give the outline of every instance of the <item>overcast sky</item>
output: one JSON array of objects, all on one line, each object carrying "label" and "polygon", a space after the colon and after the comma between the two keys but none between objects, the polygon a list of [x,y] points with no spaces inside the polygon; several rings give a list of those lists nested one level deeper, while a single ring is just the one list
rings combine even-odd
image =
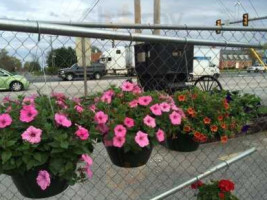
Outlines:
[{"label": "overcast sky", "polygon": [[[93,10],[87,16],[86,14],[93,6],[97,0],[0,0],[0,18],[20,19],[43,20],[49,20],[80,21],[84,17],[86,22],[128,23],[132,23],[134,19],[133,15],[134,11],[134,0],[100,0]],[[259,16],[267,16],[267,0],[240,0],[241,5],[235,5],[237,1],[233,0],[161,0],[161,21],[165,24],[184,24],[195,25],[199,24],[204,25],[214,25],[216,19],[220,18],[224,20],[235,20],[239,12],[239,20],[245,11],[249,12],[251,17],[257,17],[256,11]],[[142,23],[153,23],[153,0],[141,0],[142,4]],[[261,21],[259,24],[253,24],[256,25],[263,25]],[[267,24],[267,20],[265,20],[265,24]]]}]

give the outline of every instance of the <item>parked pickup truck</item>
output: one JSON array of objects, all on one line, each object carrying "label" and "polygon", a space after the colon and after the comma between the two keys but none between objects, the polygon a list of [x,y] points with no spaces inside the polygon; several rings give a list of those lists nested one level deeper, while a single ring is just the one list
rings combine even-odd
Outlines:
[{"label": "parked pickup truck", "polygon": [[[58,76],[64,80],[72,81],[74,78],[83,77],[84,77],[84,68],[77,65],[77,64],[78,63],[74,64],[69,68],[64,68],[59,70],[58,72]],[[98,80],[101,79],[105,74],[106,76],[106,68],[105,64],[99,63],[93,63],[92,65],[87,67],[87,77]]]},{"label": "parked pickup truck", "polygon": [[258,65],[253,65],[255,66],[248,67],[247,70],[248,73],[253,72],[257,73],[258,72],[266,72],[266,70],[264,66]]}]

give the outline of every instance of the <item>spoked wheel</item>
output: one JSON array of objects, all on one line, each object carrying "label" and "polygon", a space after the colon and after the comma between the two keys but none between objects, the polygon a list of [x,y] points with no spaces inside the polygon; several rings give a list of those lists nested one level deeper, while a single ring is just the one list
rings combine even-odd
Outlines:
[{"label": "spoked wheel", "polygon": [[219,81],[215,78],[211,76],[203,76],[199,78],[198,78],[195,83],[194,85],[203,91],[211,91],[215,90],[220,91],[222,90],[222,87]]}]

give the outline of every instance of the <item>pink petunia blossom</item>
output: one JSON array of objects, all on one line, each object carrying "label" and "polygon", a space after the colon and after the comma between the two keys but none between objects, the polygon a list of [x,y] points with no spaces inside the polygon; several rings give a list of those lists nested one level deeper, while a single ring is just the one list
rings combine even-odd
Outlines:
[{"label": "pink petunia blossom", "polygon": [[148,115],[145,115],[147,116],[143,119],[144,125],[145,123],[148,127],[155,128],[156,126],[156,122],[154,118]]},{"label": "pink petunia blossom", "polygon": [[139,106],[138,105],[138,100],[131,100],[133,101],[129,102],[129,107],[132,108]]},{"label": "pink petunia blossom", "polygon": [[22,139],[29,142],[29,143],[34,144],[38,144],[41,140],[42,130],[34,127],[35,126],[31,126],[27,128],[26,131],[24,131],[21,135]]},{"label": "pink petunia blossom", "polygon": [[161,107],[162,112],[169,112],[171,108],[171,107],[168,103],[164,102],[160,104],[160,109]]},{"label": "pink petunia blossom", "polygon": [[131,92],[134,88],[134,84],[128,81],[127,81],[123,82],[123,83],[121,87],[122,91]]},{"label": "pink petunia blossom", "polygon": [[10,106],[8,106],[5,111],[6,113],[10,113],[12,111],[12,107]]},{"label": "pink petunia blossom", "polygon": [[133,94],[141,94],[142,93],[142,89],[137,85],[134,85],[134,87],[132,91]]},{"label": "pink petunia blossom", "polygon": [[103,112],[104,111],[100,111],[96,113],[94,117],[94,120],[99,124],[105,124],[108,120],[108,115]]},{"label": "pink petunia blossom", "polygon": [[81,103],[81,99],[77,97],[73,97],[72,99],[75,103],[79,105]]},{"label": "pink petunia blossom", "polygon": [[101,101],[106,103],[109,104],[111,103],[112,99],[112,97],[110,95],[106,94],[104,94],[103,96],[102,94]]},{"label": "pink petunia blossom", "polygon": [[58,93],[54,92],[50,95],[60,101],[62,101],[66,99],[66,97],[64,93]]},{"label": "pink petunia blossom", "polygon": [[12,119],[10,115],[5,113],[4,114],[0,114],[0,128],[4,128],[11,125],[12,121]]},{"label": "pink petunia blossom", "polygon": [[118,136],[114,136],[113,139],[113,146],[120,148],[123,146],[126,140],[126,138],[124,137]]},{"label": "pink petunia blossom", "polygon": [[91,179],[93,177],[93,173],[90,167],[91,166],[86,165],[84,169],[85,172],[88,178]]},{"label": "pink petunia blossom", "polygon": [[70,127],[72,124],[72,122],[63,114],[56,113],[54,117],[55,120],[57,124],[65,127]]},{"label": "pink petunia blossom", "polygon": [[152,97],[150,96],[143,96],[138,98],[138,103],[143,106],[146,106],[150,104],[152,100]]},{"label": "pink petunia blossom", "polygon": [[181,124],[181,120],[182,116],[178,113],[175,111],[173,111],[169,116],[170,119],[172,124],[175,125],[180,125]]},{"label": "pink petunia blossom", "polygon": [[20,121],[29,123],[29,122],[33,121],[36,116],[38,115],[38,111],[36,109],[34,105],[24,105],[22,109],[20,111]]},{"label": "pink petunia blossom", "polygon": [[97,105],[93,104],[88,107],[92,112],[94,112],[96,111],[96,106]]},{"label": "pink petunia blossom", "polygon": [[135,137],[135,141],[140,147],[144,147],[149,145],[149,143],[148,134],[145,133],[141,131],[138,131]]},{"label": "pink petunia blossom", "polygon": [[104,140],[104,144],[106,147],[113,146],[113,140],[109,140],[108,137],[108,135],[105,135],[103,139]]},{"label": "pink petunia blossom", "polygon": [[44,190],[48,187],[49,187],[51,182],[50,178],[50,174],[45,170],[40,170],[38,173],[38,175],[36,179],[37,183],[41,188],[43,190]]},{"label": "pink petunia blossom", "polygon": [[35,98],[29,97],[25,97],[22,102],[24,105],[34,105],[35,101]]},{"label": "pink petunia blossom", "polygon": [[153,114],[157,116],[158,116],[162,115],[161,106],[160,108],[159,104],[155,104],[151,106],[150,109]]},{"label": "pink petunia blossom", "polygon": [[159,129],[156,133],[156,136],[159,142],[161,142],[165,140],[165,134],[163,130]]},{"label": "pink petunia blossom", "polygon": [[57,100],[56,103],[59,107],[63,109],[67,109],[69,107],[64,103],[65,102],[61,100]]},{"label": "pink petunia blossom", "polygon": [[115,93],[112,89],[105,91],[103,95],[106,95],[112,97],[116,94]]},{"label": "pink petunia blossom", "polygon": [[75,109],[78,113],[82,113],[84,110],[84,109],[81,105],[77,105],[74,107]]},{"label": "pink petunia blossom", "polygon": [[106,134],[109,130],[108,126],[105,124],[98,124],[96,128],[96,129],[102,133],[102,134]]},{"label": "pink petunia blossom", "polygon": [[135,124],[134,119],[127,117],[124,119],[124,125],[128,128],[130,128],[134,126]]},{"label": "pink petunia blossom", "polygon": [[81,159],[87,164],[85,165],[92,166],[93,162],[92,158],[88,155],[86,154],[82,154]]},{"label": "pink petunia blossom", "polygon": [[4,103],[9,103],[11,100],[9,95],[7,96],[5,96],[2,101]]},{"label": "pink petunia blossom", "polygon": [[120,125],[116,125],[114,129],[115,136],[121,137],[125,137],[126,135],[127,130],[126,129],[124,126],[119,124]]},{"label": "pink petunia blossom", "polygon": [[82,140],[87,140],[89,136],[89,131],[85,128],[81,126],[78,126],[78,130],[75,132],[76,136],[77,136]]},{"label": "pink petunia blossom", "polygon": [[98,103],[100,101],[100,97],[95,97],[94,100],[95,103]]}]

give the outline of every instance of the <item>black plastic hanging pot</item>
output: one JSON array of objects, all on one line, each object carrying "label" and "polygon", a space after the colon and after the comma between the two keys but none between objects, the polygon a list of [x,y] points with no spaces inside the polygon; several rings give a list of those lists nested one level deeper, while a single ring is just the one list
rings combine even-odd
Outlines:
[{"label": "black plastic hanging pot", "polygon": [[49,185],[46,189],[47,190],[42,190],[38,184],[37,185],[36,179],[38,175],[40,168],[36,168],[36,169],[25,172],[23,175],[18,174],[14,175],[11,175],[11,177],[18,190],[24,197],[37,199],[35,198],[44,198],[54,196],[62,192],[67,189],[68,185],[67,181],[59,179],[58,177],[50,177],[51,179],[50,187]]},{"label": "black plastic hanging pot", "polygon": [[111,160],[113,164],[119,167],[130,168],[139,167],[145,165],[148,161],[149,159],[153,148],[151,144],[149,147],[145,147],[141,149],[143,150],[136,152],[132,152],[130,151],[126,153],[124,152],[124,148],[120,148],[111,146],[106,146],[106,149]]}]

